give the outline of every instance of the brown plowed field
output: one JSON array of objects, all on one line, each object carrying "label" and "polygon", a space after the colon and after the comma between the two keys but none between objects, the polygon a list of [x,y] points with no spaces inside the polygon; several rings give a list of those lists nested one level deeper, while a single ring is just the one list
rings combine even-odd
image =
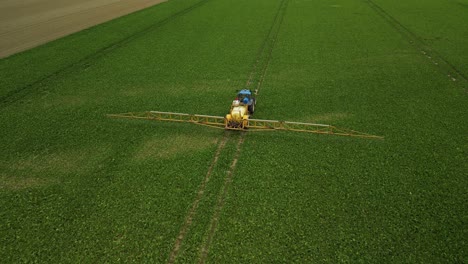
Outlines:
[{"label": "brown plowed field", "polygon": [[54,0],[2,0],[0,3],[0,58],[34,47],[47,42],[104,22],[129,13],[166,1],[167,0]]}]

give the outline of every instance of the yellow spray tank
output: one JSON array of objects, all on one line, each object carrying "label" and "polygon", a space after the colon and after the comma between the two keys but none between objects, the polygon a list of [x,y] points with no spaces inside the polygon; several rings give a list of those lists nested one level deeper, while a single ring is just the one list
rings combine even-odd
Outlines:
[{"label": "yellow spray tank", "polygon": [[230,113],[226,115],[226,128],[232,128],[243,129],[247,126],[247,122],[249,117],[248,105],[241,105],[239,101],[240,100],[234,100],[231,106],[231,108]]}]

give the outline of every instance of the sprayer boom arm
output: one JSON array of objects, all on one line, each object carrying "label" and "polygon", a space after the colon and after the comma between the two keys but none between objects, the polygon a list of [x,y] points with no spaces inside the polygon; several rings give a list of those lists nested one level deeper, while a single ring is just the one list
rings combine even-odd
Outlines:
[{"label": "sprayer boom arm", "polygon": [[119,114],[109,114],[108,117],[117,118],[140,119],[160,121],[183,122],[223,129],[231,130],[250,131],[272,131],[279,130],[299,132],[345,136],[368,138],[383,139],[383,137],[368,134],[356,131],[344,129],[340,129],[330,125],[298,122],[272,120],[252,119],[248,119],[245,129],[231,128],[227,125],[227,121],[225,117],[217,116],[190,114],[169,112],[151,111],[146,112],[134,112]]}]

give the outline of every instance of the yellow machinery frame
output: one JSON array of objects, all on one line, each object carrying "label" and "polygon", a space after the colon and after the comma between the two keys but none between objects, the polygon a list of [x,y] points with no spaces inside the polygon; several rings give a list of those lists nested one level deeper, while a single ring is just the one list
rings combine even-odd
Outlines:
[{"label": "yellow machinery frame", "polygon": [[115,118],[141,119],[158,121],[181,122],[190,123],[222,129],[244,131],[289,131],[333,135],[366,138],[383,139],[383,137],[369,134],[352,130],[340,129],[331,125],[297,122],[272,120],[252,119],[248,119],[246,129],[236,128],[231,128],[227,126],[227,121],[225,117],[217,116],[190,114],[169,112],[153,111],[148,111],[146,112],[134,112],[118,114],[109,114],[108,117]]}]

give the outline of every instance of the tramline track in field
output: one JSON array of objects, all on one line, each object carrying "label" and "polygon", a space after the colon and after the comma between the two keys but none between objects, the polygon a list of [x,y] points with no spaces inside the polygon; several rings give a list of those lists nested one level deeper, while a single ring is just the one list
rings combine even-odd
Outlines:
[{"label": "tramline track in field", "polygon": [[[248,79],[246,83],[246,88],[256,85],[258,90],[261,85],[265,73],[271,59],[271,55],[289,0],[282,0],[279,6],[271,26],[259,49],[251,68]],[[236,149],[231,164],[226,172],[226,178],[218,196],[216,205],[208,228],[206,237],[201,246],[198,255],[197,263],[205,263],[211,243],[215,234],[221,210],[224,206],[224,202],[233,178],[233,173],[235,169],[242,145],[243,145],[245,138],[244,134],[239,137],[236,143]],[[226,128],[226,119],[220,116],[200,115],[154,111],[140,113],[132,113],[112,115],[108,115],[109,117],[128,118],[142,119],[162,121],[167,121],[184,122],[224,129]],[[183,242],[192,224],[192,220],[196,213],[196,210],[202,197],[195,199],[190,210],[187,215],[177,237],[174,245],[169,256],[168,263],[174,263],[180,253]],[[208,178],[213,173],[213,169],[217,162],[219,155],[226,145],[226,141],[229,135],[225,133],[207,173]],[[206,185],[204,181],[201,186],[202,196]]]},{"label": "tramline track in field", "polygon": [[156,22],[143,29],[99,49],[83,58],[62,67],[55,71],[36,80],[26,85],[13,90],[2,96],[0,96],[0,110],[22,99],[30,94],[32,90],[37,90],[43,83],[48,82],[57,78],[68,72],[73,71],[78,68],[83,67],[89,67],[90,63],[121,47],[122,47],[152,31],[163,26],[179,17],[183,16],[200,7],[207,3],[209,0],[200,0],[200,1],[186,8]]},{"label": "tramline track in field", "polygon": [[277,39],[286,10],[290,0],[282,0],[273,22],[271,26],[267,35],[263,41],[261,46],[258,52],[248,79],[246,83],[246,88],[255,87],[258,94],[259,87],[260,87],[271,59],[272,52]]},{"label": "tramline track in field", "polygon": [[[274,20],[269,32],[264,41],[258,55],[246,85],[247,90],[250,86],[250,85],[256,82],[255,96],[257,96],[265,75],[267,69],[271,59],[271,55],[273,51],[279,31],[280,30],[289,0],[282,0],[280,4]],[[208,257],[208,253],[214,238],[218,225],[221,212],[224,207],[226,198],[233,180],[235,170],[241,150],[242,145],[245,141],[245,134],[242,134],[237,141],[236,150],[228,170],[226,172],[225,180],[217,199],[217,203],[210,222],[207,232],[206,237],[199,250],[197,262],[201,264],[205,263]],[[224,128],[229,128],[227,118],[224,118]]]},{"label": "tramline track in field", "polygon": [[438,52],[426,44],[423,39],[404,25],[380,6],[371,0],[367,0],[365,1],[372,10],[382,18],[402,36],[406,39],[406,41],[416,49],[421,52],[422,55],[429,59],[431,63],[437,67],[439,71],[446,75],[449,79],[455,82],[459,81],[465,84],[465,93],[467,90],[466,86],[468,83],[468,77],[454,65],[445,58]]}]

